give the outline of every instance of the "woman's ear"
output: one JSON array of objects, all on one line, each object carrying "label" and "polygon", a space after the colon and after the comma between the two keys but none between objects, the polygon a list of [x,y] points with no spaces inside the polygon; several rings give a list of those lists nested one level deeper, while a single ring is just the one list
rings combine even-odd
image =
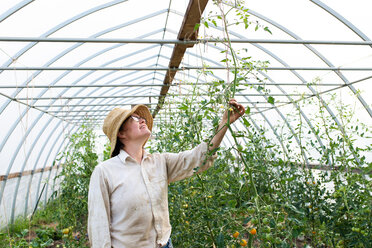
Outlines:
[{"label": "woman's ear", "polygon": [[121,139],[125,139],[126,138],[125,131],[123,130],[119,130],[119,131],[117,135],[118,138]]}]

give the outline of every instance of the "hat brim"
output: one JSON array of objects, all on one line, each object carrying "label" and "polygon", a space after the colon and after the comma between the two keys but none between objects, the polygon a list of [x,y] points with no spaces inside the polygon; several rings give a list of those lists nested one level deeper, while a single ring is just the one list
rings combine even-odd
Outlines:
[{"label": "hat brim", "polygon": [[[126,119],[127,119],[134,113],[138,114],[141,117],[145,118],[147,123],[147,126],[150,131],[152,131],[153,123],[153,118],[147,106],[140,104],[142,105],[137,105],[132,108],[129,112],[124,113],[117,118],[114,125],[113,130],[108,138],[110,139],[111,147],[110,157],[112,157],[114,151],[117,144],[117,136],[121,126]],[[145,145],[148,139],[144,142],[143,146]]]}]

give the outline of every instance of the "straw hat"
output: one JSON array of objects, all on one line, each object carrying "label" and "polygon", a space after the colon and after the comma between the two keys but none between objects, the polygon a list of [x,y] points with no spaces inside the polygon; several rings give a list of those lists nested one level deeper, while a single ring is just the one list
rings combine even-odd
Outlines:
[{"label": "straw hat", "polygon": [[[152,132],[153,123],[153,119],[151,114],[147,106],[143,105],[137,105],[130,110],[121,108],[114,108],[107,116],[104,121],[103,127],[103,131],[109,139],[111,144],[111,151],[110,156],[113,157],[113,152],[116,146],[117,142],[117,135],[122,124],[126,119],[134,113],[138,114],[141,117],[145,118],[147,122],[148,129]],[[147,139],[143,145],[144,146],[147,141]]]}]

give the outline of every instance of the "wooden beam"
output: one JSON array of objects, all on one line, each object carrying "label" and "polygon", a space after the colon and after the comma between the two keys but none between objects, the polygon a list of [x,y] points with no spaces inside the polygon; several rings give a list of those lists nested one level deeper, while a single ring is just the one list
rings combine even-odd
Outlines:
[{"label": "wooden beam", "polygon": [[[198,30],[199,29],[195,30],[195,25],[200,23],[200,19],[203,12],[209,0],[190,0],[188,7],[185,13],[184,19],[178,34],[178,40],[196,40],[198,35]],[[160,95],[157,106],[153,112],[153,116],[154,118],[164,104],[165,98],[172,82],[177,71],[175,70],[168,70],[165,76],[162,87],[160,91]],[[168,68],[178,68],[183,58],[187,48],[191,47],[195,44],[176,44],[174,47]]]},{"label": "wooden beam", "polygon": [[14,173],[10,173],[8,176],[4,175],[0,175],[0,182],[3,181],[5,181],[14,178],[26,176],[28,175],[35,174],[48,171],[54,169],[58,168],[59,166],[60,165],[55,165],[53,166],[48,167],[44,168],[41,168],[34,170],[23,171],[22,173],[18,172]]}]

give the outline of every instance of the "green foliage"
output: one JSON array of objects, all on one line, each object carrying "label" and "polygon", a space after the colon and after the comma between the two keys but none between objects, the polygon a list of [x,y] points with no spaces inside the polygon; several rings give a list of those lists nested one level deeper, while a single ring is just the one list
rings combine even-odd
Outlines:
[{"label": "green foliage", "polygon": [[57,213],[60,225],[65,227],[68,226],[73,226],[81,229],[86,227],[87,215],[88,210],[87,206],[89,185],[90,177],[95,167],[98,163],[98,157],[95,151],[95,141],[96,137],[93,129],[89,126],[83,126],[83,130],[79,133],[71,135],[69,148],[62,154],[60,158],[63,163],[62,169],[56,179],[61,179],[60,187],[57,193],[59,206]]},{"label": "green foliage", "polygon": [[[300,99],[293,103],[294,109],[287,119],[293,126],[292,130],[286,126],[276,126],[277,140],[270,140],[264,128],[254,125],[248,117],[252,110],[248,107],[237,128],[228,125],[229,131],[228,138],[232,145],[219,150],[214,166],[207,171],[169,186],[169,208],[172,227],[172,240],[176,247],[237,247],[244,245],[251,247],[372,247],[372,185],[371,181],[372,163],[366,161],[365,153],[372,151],[371,144],[363,146],[357,144],[358,139],[370,140],[370,128],[353,118],[353,108],[336,101],[336,97],[332,95],[327,103],[318,96],[308,99]],[[150,142],[150,152],[177,152],[192,148],[203,141],[208,142],[215,133],[222,113],[230,107],[226,103],[239,92],[251,87],[266,97],[268,103],[273,105],[277,102],[265,86],[265,79],[260,79],[258,71],[268,66],[268,61],[254,61],[247,53],[246,48],[236,52],[229,41],[228,28],[233,25],[242,24],[246,30],[251,27],[256,31],[262,30],[270,34],[269,28],[257,22],[251,21],[247,9],[243,8],[242,1],[228,2],[215,0],[215,4],[220,8],[221,13],[211,13],[193,29],[222,26],[226,35],[223,40],[225,48],[221,53],[224,57],[219,61],[226,63],[234,77],[231,81],[218,80],[212,81],[207,92],[200,92],[196,85],[191,88],[192,96],[184,99],[168,97],[164,114],[157,117],[162,124],[157,126],[156,139]],[[32,247],[45,247],[51,240],[60,239],[61,229],[70,228],[61,241],[67,247],[86,247],[85,230],[87,211],[87,194],[90,175],[97,162],[97,156],[94,151],[94,134],[92,129],[86,127],[81,133],[72,135],[70,149],[61,156],[64,165],[59,178],[62,182],[56,201],[48,204],[44,212],[38,212],[33,221],[59,221],[59,227],[52,229],[45,227],[36,232]],[[19,223],[13,227],[11,236],[3,231],[0,235],[0,246],[28,247],[32,243],[26,237],[30,224]],[[308,169],[308,163],[316,162],[329,170],[323,171]],[[312,110],[308,117],[311,128],[302,115],[302,109],[312,105]],[[327,104],[336,107],[336,116],[328,115]],[[103,158],[109,159],[110,145],[106,144]],[[199,72],[201,77],[214,73],[206,69]],[[252,78],[263,84],[254,86],[249,82]],[[75,239],[76,233],[72,230],[80,230],[79,241]],[[230,6],[226,12],[222,6]],[[232,19],[228,20],[227,15],[233,15]],[[205,97],[200,100],[201,93]]]},{"label": "green foliage", "polygon": [[50,200],[44,205],[46,206],[39,207],[39,208],[36,212],[31,218],[31,223],[37,225],[35,224],[46,223],[59,222],[59,217],[55,214],[57,213],[59,205],[58,203],[59,202],[52,199]]},{"label": "green foliage", "polygon": [[225,247],[225,244],[234,242],[230,234],[232,230],[242,230],[242,224],[245,218],[244,212],[249,189],[242,186],[239,181],[244,177],[236,170],[230,172],[230,167],[234,162],[231,156],[225,156],[221,154],[214,167],[199,177],[193,177],[171,185],[169,192],[169,196],[171,219],[173,230],[172,238],[176,246],[189,247],[209,247],[213,242],[219,247]]},{"label": "green foliage", "polygon": [[0,247],[28,248],[59,247],[88,247],[86,238],[81,236],[79,233],[74,233],[70,232],[67,234],[63,234],[63,230],[54,227],[50,227],[43,225],[39,223],[38,225],[32,225],[30,230],[28,229],[24,229],[19,232],[12,232],[12,234],[8,236],[0,232]]},{"label": "green foliage", "polygon": [[[190,247],[238,247],[244,238],[250,247],[301,247],[307,245],[314,247],[370,247],[372,234],[371,223],[372,184],[367,175],[371,173],[370,165],[362,167],[357,163],[344,157],[351,157],[351,149],[344,149],[345,152],[339,152],[342,147],[353,147],[355,152],[369,151],[370,147],[359,147],[353,142],[369,129],[353,121],[353,126],[358,125],[360,130],[359,137],[355,131],[351,134],[346,125],[342,133],[343,142],[339,139],[336,148],[327,149],[332,160],[331,168],[338,168],[331,171],[315,171],[307,168],[301,157],[306,153],[296,153],[287,147],[289,155],[285,161],[280,156],[282,148],[266,138],[264,129],[256,130],[247,118],[243,116],[239,132],[230,128],[233,146],[219,151],[219,155],[213,167],[200,175],[170,185],[169,196],[171,222],[173,227],[172,239],[175,246]],[[226,87],[223,81],[213,83],[207,93],[207,98],[199,102],[195,99],[201,94],[193,87],[193,96],[178,102],[170,97],[169,102],[179,110],[176,114],[170,108],[166,110],[156,135],[157,139],[152,142],[151,150],[161,152],[177,152],[191,148],[203,141],[208,141],[213,134],[222,113],[227,107],[223,105],[224,97],[220,94]],[[316,146],[315,142],[301,134],[304,130],[303,123],[293,118],[293,123],[300,123],[295,133],[307,147]],[[344,123],[351,122],[346,120],[353,117],[344,115]],[[322,164],[327,161],[325,156],[320,156]],[[239,232],[239,238],[232,237],[234,232]],[[343,113],[349,112],[347,106],[343,106]],[[249,233],[253,228],[258,232],[253,235]],[[322,136],[325,143],[328,135]],[[328,126],[333,122],[327,119]],[[352,171],[359,167],[358,173]],[[335,127],[334,132],[341,131]],[[360,154],[355,155],[362,158]],[[345,163],[343,167],[341,161]]]},{"label": "green foliage", "polygon": [[109,139],[105,145],[104,144],[103,157],[103,161],[104,161],[111,158],[110,154],[111,152],[111,145],[109,141]]},{"label": "green foliage", "polygon": [[2,230],[0,230],[0,247],[9,247],[13,244],[18,243],[22,244],[26,244],[25,236],[26,236],[28,232],[29,224],[26,220],[19,218],[15,220],[13,224]]},{"label": "green foliage", "polygon": [[[69,145],[63,154],[61,154],[59,159],[62,164],[61,172],[56,176],[56,180],[60,180],[60,186],[59,190],[53,193],[55,199],[51,199],[44,207],[38,210],[31,220],[18,220],[6,230],[0,233],[0,237],[4,237],[0,242],[0,247],[78,247],[88,247],[86,232],[87,217],[88,213],[87,206],[87,201],[90,177],[94,168],[98,163],[98,157],[95,151],[95,142],[96,136],[91,126],[82,126],[82,131],[71,135]],[[104,155],[109,156],[110,147],[106,145]]]},{"label": "green foliage", "polygon": [[11,225],[5,230],[0,231],[0,247],[28,248],[31,247],[35,248],[48,247],[88,247],[86,237],[78,232],[72,232],[72,227],[69,228],[69,234],[63,234],[63,229],[58,227],[58,219],[55,214],[58,210],[59,206],[56,201],[50,201],[44,208],[38,210],[31,220],[25,219],[17,219],[13,225]]},{"label": "green foliage", "polygon": [[7,227],[7,230],[3,230],[2,232],[8,232],[21,233],[23,230],[28,228],[29,227],[29,223],[22,218],[17,218],[14,222],[14,223]]},{"label": "green foliage", "polygon": [[[248,247],[303,247],[309,245],[313,247],[372,247],[372,209],[371,183],[370,179],[372,164],[367,162],[363,153],[372,151],[371,145],[363,146],[357,145],[356,141],[370,138],[370,128],[353,119],[352,109],[331,97],[328,103],[336,107],[339,126],[335,121],[335,117],[328,115],[325,101],[314,97],[294,102],[295,109],[287,119],[295,127],[289,131],[287,127],[278,126],[276,130],[281,146],[267,138],[265,128],[253,126],[248,118],[242,117],[239,132],[229,126],[232,147],[218,151],[219,157],[215,162],[215,166],[202,174],[171,185],[169,191],[170,213],[173,230],[172,239],[177,247],[238,247],[248,241]],[[265,79],[260,79],[257,72],[267,67],[268,61],[255,61],[249,56],[243,54],[247,50],[235,51],[229,41],[228,27],[242,23],[247,30],[253,23],[256,31],[260,28],[271,34],[269,28],[250,21],[249,16],[240,1],[235,1],[235,5],[220,1],[213,1],[220,9],[222,13],[210,13],[202,22],[205,28],[222,25],[224,32],[224,44],[227,49],[220,51],[224,57],[220,61],[230,67],[234,77],[229,83],[222,80],[212,82],[207,92],[199,92],[196,86],[191,89],[193,96],[180,101],[170,98],[169,105],[177,106],[178,112],[167,109],[156,134],[157,139],[152,144],[151,151],[166,152],[177,152],[191,148],[203,141],[208,141],[215,131],[223,111],[228,108],[226,102],[238,92],[243,92],[246,87],[254,88],[258,92],[266,96],[267,102],[274,105],[276,101],[265,86]],[[329,167],[330,171],[317,171],[306,168],[309,162],[315,162]],[[302,108],[313,107],[308,121],[313,125],[309,128],[302,115]],[[248,83],[251,77],[261,83],[255,87]],[[234,13],[236,18],[229,22],[227,16]],[[246,115],[251,114],[250,108],[246,108]],[[230,5],[225,13],[223,5]],[[208,71],[200,71],[201,75],[205,76]],[[207,96],[202,100],[198,97],[202,94]],[[237,237],[232,236],[235,232],[239,233]],[[314,151],[320,155],[313,157]]]}]

